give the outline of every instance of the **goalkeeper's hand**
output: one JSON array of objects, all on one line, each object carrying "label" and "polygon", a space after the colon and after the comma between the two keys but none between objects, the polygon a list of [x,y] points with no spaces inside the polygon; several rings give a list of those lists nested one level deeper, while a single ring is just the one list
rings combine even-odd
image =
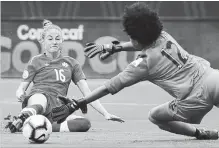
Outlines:
[{"label": "goalkeeper's hand", "polygon": [[103,45],[92,43],[87,43],[85,49],[84,48],[85,56],[89,57],[87,58],[92,58],[98,54],[100,54],[100,59],[103,60],[104,60],[116,52],[120,52],[122,50],[122,46],[118,45],[120,44],[120,42],[116,40],[117,41],[112,41],[112,44],[101,44]]},{"label": "goalkeeper's hand", "polygon": [[65,103],[63,105],[52,109],[52,117],[53,121],[57,121],[57,123],[61,123],[71,114],[80,108],[83,114],[87,113],[87,106],[86,102],[82,99],[77,100],[66,98],[68,97],[59,96],[57,97]]}]

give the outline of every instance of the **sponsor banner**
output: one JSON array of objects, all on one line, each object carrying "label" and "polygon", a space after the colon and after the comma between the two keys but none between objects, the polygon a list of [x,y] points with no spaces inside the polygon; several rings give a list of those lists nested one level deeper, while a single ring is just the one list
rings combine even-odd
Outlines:
[{"label": "sponsor banner", "polygon": [[[110,78],[116,75],[124,69],[127,65],[129,63],[134,60],[138,53],[139,52],[121,52],[116,54],[104,61],[100,61],[97,56],[92,59],[87,59],[84,55],[83,48],[87,42],[94,42],[102,44],[111,42],[113,40],[117,39],[121,41],[128,41],[129,39],[126,34],[122,30],[122,26],[120,21],[88,20],[71,20],[67,21],[57,20],[52,23],[59,25],[61,27],[63,36],[65,40],[63,44],[63,54],[68,55],[79,61],[88,79],[89,78]],[[24,21],[1,21],[1,78],[21,78],[21,76],[25,66],[31,57],[43,52],[38,42],[40,31],[42,31],[42,21],[36,20],[28,20]],[[209,60],[214,68],[219,68],[219,49],[218,51],[219,44],[218,40],[219,36],[218,25],[219,27],[219,22],[215,21],[210,22],[200,21],[202,22],[186,21],[168,21],[164,22],[165,31],[166,29],[182,46],[186,50],[191,53]]]},{"label": "sponsor banner", "polygon": [[[137,52],[130,53],[122,52],[114,55],[105,61],[100,61],[98,56],[92,59],[87,59],[84,55],[83,48],[87,42],[95,42],[101,44],[110,42],[115,39],[122,40],[128,40],[127,36],[122,30],[118,21],[109,23],[105,21],[94,22],[82,21],[53,21],[53,23],[58,25],[61,27],[63,36],[65,40],[63,44],[63,54],[68,55],[78,60],[82,67],[88,79],[89,78],[110,78],[117,74],[127,66],[136,56]],[[34,56],[43,52],[39,43],[38,42],[39,36],[42,29],[42,21],[2,21],[1,52],[1,74],[2,78],[20,78],[25,66],[32,56]]]}]

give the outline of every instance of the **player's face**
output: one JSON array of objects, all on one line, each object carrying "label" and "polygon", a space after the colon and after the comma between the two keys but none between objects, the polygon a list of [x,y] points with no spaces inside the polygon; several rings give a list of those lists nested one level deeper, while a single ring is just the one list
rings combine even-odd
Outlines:
[{"label": "player's face", "polygon": [[44,45],[44,49],[51,53],[54,52],[59,52],[57,51],[61,50],[61,46],[63,41],[62,38],[61,32],[59,30],[55,29],[50,29],[46,32],[43,47]]}]

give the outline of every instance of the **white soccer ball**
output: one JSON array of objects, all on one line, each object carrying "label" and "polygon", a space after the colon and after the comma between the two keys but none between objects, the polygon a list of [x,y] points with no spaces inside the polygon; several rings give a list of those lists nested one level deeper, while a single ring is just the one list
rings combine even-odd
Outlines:
[{"label": "white soccer ball", "polygon": [[28,139],[30,143],[43,143],[49,139],[50,135],[52,132],[52,126],[50,122],[45,116],[41,115],[33,115],[26,119],[23,125],[22,134],[23,132],[24,137]]}]

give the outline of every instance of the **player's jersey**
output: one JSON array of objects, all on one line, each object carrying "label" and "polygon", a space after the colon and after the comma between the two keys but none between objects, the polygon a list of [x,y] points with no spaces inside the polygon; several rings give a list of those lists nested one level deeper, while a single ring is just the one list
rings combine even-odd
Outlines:
[{"label": "player's jersey", "polygon": [[37,92],[40,93],[45,93],[49,94],[53,96],[61,95],[66,96],[68,91],[69,85],[71,81],[71,80],[75,83],[82,79],[85,79],[85,76],[78,62],[74,59],[68,56],[64,56],[60,55],[60,57],[54,60],[50,60],[45,54],[41,54],[34,57],[30,60],[23,73],[23,80],[26,81],[33,82],[33,86],[32,86],[30,94],[33,94]]},{"label": "player's jersey", "polygon": [[108,81],[105,85],[112,94],[117,92],[125,87],[132,85],[140,81],[148,80],[153,83],[159,86],[169,93],[169,94],[178,99],[184,99],[187,95],[192,89],[197,82],[205,73],[210,67],[210,63],[203,59],[190,54],[186,51],[167,33],[163,31],[161,35],[154,45],[149,48],[143,50],[136,60],[129,64],[126,69],[115,77]]}]

